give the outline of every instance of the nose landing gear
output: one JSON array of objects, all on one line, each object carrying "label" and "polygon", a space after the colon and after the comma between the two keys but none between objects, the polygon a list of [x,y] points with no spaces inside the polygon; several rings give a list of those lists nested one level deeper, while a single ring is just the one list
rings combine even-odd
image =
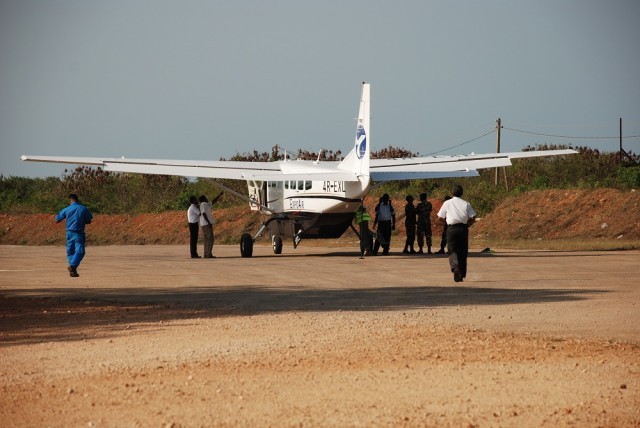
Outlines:
[{"label": "nose landing gear", "polygon": [[249,234],[244,234],[241,236],[240,245],[240,249],[242,258],[243,257],[251,257],[253,253],[253,239],[251,235]]}]

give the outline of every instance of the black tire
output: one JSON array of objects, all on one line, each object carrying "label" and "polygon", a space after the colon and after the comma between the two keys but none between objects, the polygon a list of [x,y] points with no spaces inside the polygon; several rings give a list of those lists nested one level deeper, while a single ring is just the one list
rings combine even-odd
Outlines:
[{"label": "black tire", "polygon": [[283,242],[281,238],[282,237],[276,236],[273,239],[273,248],[274,254],[281,254],[282,252],[283,246]]},{"label": "black tire", "polygon": [[240,249],[242,258],[243,257],[251,257],[253,252],[253,240],[250,234],[243,234],[241,237],[240,244]]}]

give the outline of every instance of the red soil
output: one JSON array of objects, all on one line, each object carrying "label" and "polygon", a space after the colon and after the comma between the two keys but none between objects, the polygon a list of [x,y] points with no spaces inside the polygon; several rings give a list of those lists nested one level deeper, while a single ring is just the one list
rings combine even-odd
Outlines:
[{"label": "red soil", "polygon": [[[590,190],[559,190],[533,191],[506,200],[473,227],[473,236],[477,238],[504,239],[587,239],[608,238],[640,239],[640,192],[632,191],[625,192],[611,189]],[[89,243],[95,245],[134,244],[188,244],[188,232],[186,212],[174,211],[165,213],[130,215],[96,215],[93,223],[87,227],[87,238]],[[65,241],[64,223],[56,224],[52,214],[20,215],[0,214],[0,245],[63,245]],[[242,233],[255,233],[261,221],[261,216],[250,211],[248,206],[216,210],[214,214],[216,220],[215,231],[217,243],[237,243]],[[436,214],[441,205],[441,201],[432,199],[433,207],[432,217],[434,244],[438,243],[442,228],[436,219]],[[398,214],[396,234],[404,236],[403,204],[396,202],[396,210]],[[355,240],[354,235],[349,229],[341,239],[347,242]],[[369,201],[370,212],[373,204]]]}]

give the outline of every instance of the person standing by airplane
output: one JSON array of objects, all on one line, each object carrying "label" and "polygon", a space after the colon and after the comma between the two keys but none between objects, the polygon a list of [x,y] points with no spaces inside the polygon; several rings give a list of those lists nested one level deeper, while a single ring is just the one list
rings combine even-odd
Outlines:
[{"label": "person standing by airplane", "polygon": [[189,225],[190,239],[190,252],[191,258],[200,258],[197,251],[198,236],[199,230],[200,215],[200,211],[198,203],[198,199],[194,196],[190,196],[190,205],[187,212],[187,217]]},{"label": "person standing by airplane", "polygon": [[224,192],[221,192],[218,196],[213,199],[210,205],[207,198],[203,195],[199,197],[200,205],[200,225],[203,233],[204,243],[204,258],[215,258],[212,253],[214,242],[213,223],[214,223],[211,206],[217,202]]},{"label": "person standing by airplane", "polygon": [[69,195],[69,205],[60,211],[55,218],[56,222],[59,223],[66,218],[66,251],[68,259],[68,270],[71,277],[79,277],[77,269],[85,254],[85,225],[91,223],[93,217],[89,209],[78,202],[78,196],[73,193]]},{"label": "person standing by airplane", "polygon": [[430,218],[432,210],[432,204],[427,199],[427,194],[423,192],[420,196],[420,201],[416,207],[416,211],[418,216],[417,227],[417,240],[419,248],[418,253],[423,255],[423,245],[424,247],[425,237],[428,249],[427,253],[432,254],[431,248],[432,246],[432,232]]},{"label": "person standing by airplane", "polygon": [[390,200],[389,196],[386,192],[380,199],[379,203],[375,208],[375,212],[374,229],[377,225],[377,234],[375,244],[374,243],[373,255],[377,255],[381,245],[383,249],[382,255],[388,255],[389,253],[392,230],[395,230],[395,225],[396,221],[395,212]]},{"label": "person standing by airplane", "polygon": [[453,187],[452,198],[444,203],[437,214],[441,222],[446,222],[447,226],[447,240],[449,255],[449,262],[451,271],[455,282],[462,282],[466,276],[467,270],[468,242],[468,229],[475,221],[476,217],[476,213],[468,202],[462,199],[463,189],[461,186],[457,185]]},{"label": "person standing by airplane", "polygon": [[413,204],[414,199],[412,195],[406,195],[405,217],[406,239],[405,246],[403,252],[405,254],[416,254],[414,247],[415,238],[416,234],[416,208]]},{"label": "person standing by airplane", "polygon": [[[441,235],[441,239],[440,248],[435,254],[445,254],[445,248],[447,244],[447,225],[445,221],[444,224],[443,230]],[[451,199],[451,197],[447,195],[446,195],[443,202],[447,202],[446,201]]]},{"label": "person standing by airplane", "polygon": [[356,211],[354,217],[354,221],[357,226],[359,226],[360,242],[360,259],[363,259],[365,255],[370,256],[372,249],[372,238],[371,233],[368,226],[370,220],[372,220],[365,207],[364,204],[361,204]]}]

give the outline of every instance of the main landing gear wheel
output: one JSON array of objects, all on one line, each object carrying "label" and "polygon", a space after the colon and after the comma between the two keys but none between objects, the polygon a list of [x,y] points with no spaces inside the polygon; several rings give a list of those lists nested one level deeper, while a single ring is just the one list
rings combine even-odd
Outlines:
[{"label": "main landing gear wheel", "polygon": [[253,240],[250,234],[243,234],[241,237],[240,244],[240,249],[242,258],[243,257],[251,257],[253,252]]},{"label": "main landing gear wheel", "polygon": [[281,238],[282,237],[276,236],[273,239],[273,244],[272,242],[274,254],[281,254],[282,252],[283,246],[283,242]]}]

